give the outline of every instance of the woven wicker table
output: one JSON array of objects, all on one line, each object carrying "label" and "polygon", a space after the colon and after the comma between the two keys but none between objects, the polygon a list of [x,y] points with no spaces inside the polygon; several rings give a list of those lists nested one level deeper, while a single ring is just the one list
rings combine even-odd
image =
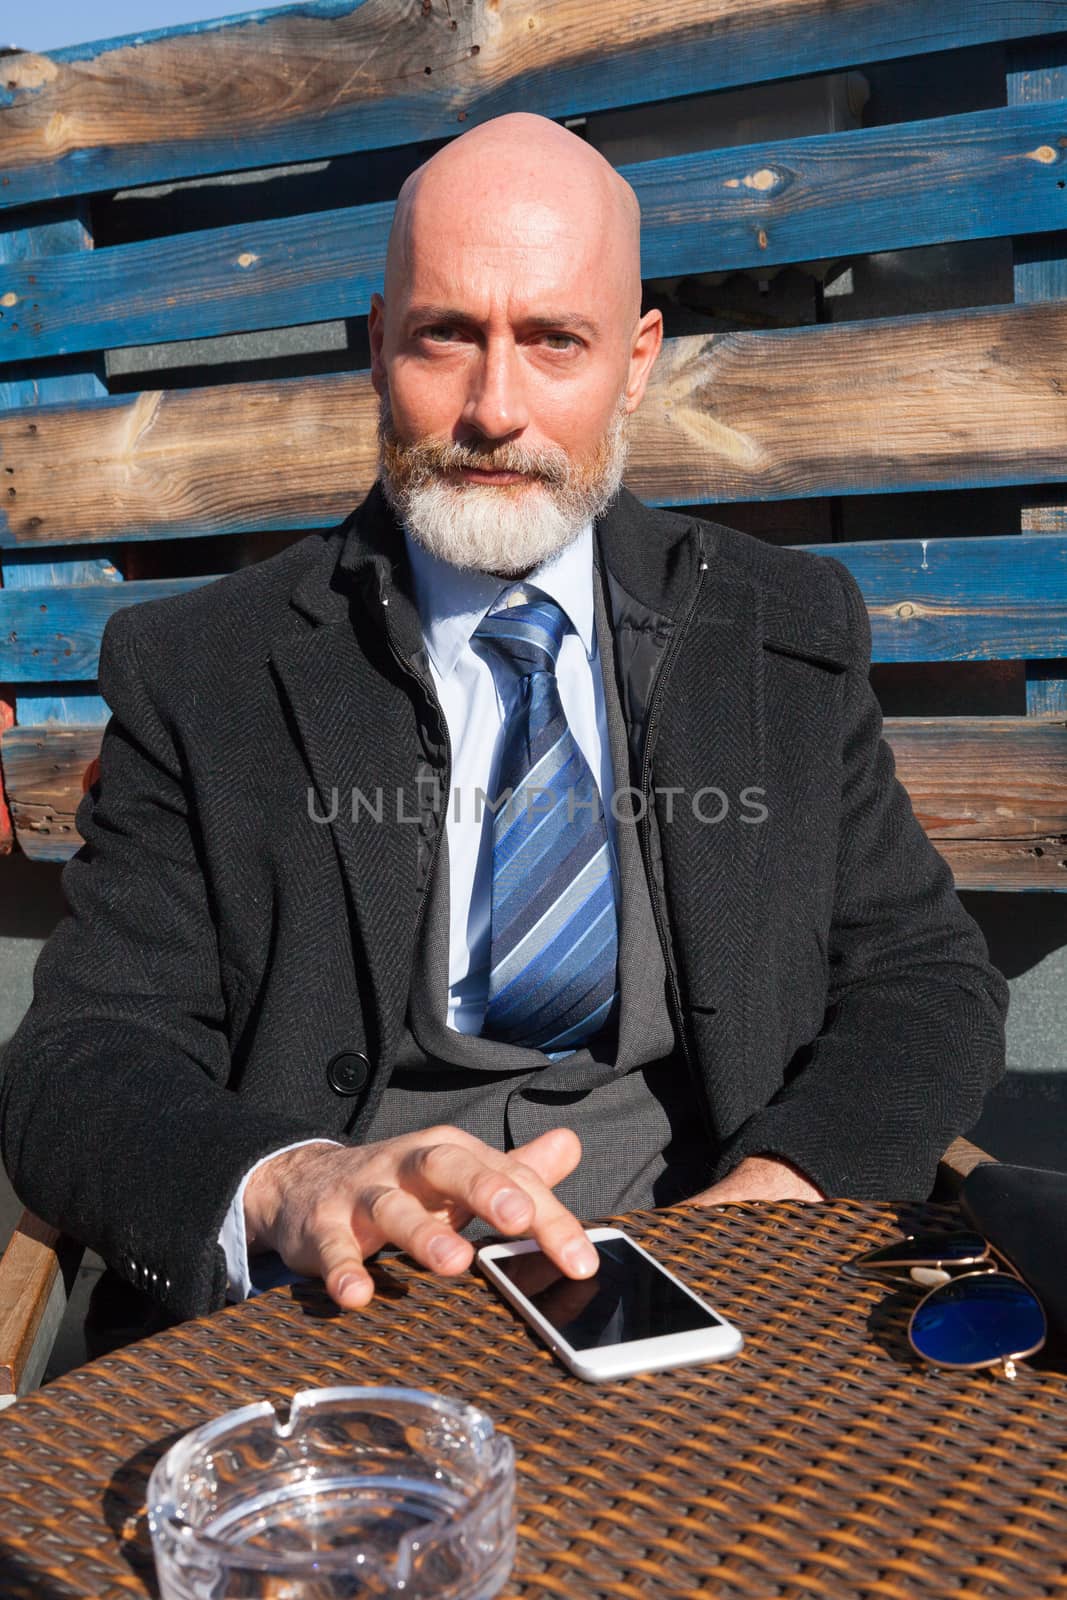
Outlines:
[{"label": "woven wicker table", "polygon": [[397,1257],[382,1266],[378,1297],[363,1313],[340,1314],[321,1293],[278,1290],[78,1369],[0,1417],[0,1592],[5,1600],[154,1594],[143,1502],[150,1467],[176,1435],[212,1415],[257,1398],[286,1399],[299,1388],[350,1382],[401,1382],[462,1396],[487,1409],[515,1442],[519,1471],[519,1547],[510,1597],[719,1597],[723,1600],[826,1600],[1067,1596],[1067,1379],[1039,1358],[1013,1384],[986,1374],[934,1373],[912,1361],[905,1332],[913,1294],[838,1276],[841,1260],[916,1226],[952,1225],[950,1208],[840,1203],[809,1207],[794,1203],[638,1213],[623,1220],[634,1234],[742,1327],[748,1343],[736,1360],[593,1386],[567,1375],[477,1276],[437,1279]]}]

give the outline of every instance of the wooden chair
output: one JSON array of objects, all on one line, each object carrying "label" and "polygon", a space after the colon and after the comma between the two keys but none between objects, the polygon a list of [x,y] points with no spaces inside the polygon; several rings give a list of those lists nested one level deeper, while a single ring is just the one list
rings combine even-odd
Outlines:
[{"label": "wooden chair", "polygon": [[[392,194],[433,142],[505,110],[536,110],[576,125],[623,169],[643,202],[643,271],[650,301],[666,306],[670,335],[636,426],[627,483],[649,503],[689,507],[847,562],[869,601],[876,667],[920,667],[923,681],[955,662],[1010,674],[1018,705],[993,717],[965,697],[964,714],[888,716],[885,729],[920,820],[965,889],[1067,889],[1067,505],[1062,501],[1067,428],[1062,372],[1067,333],[1065,34],[1047,35],[1052,9],[1042,0],[1005,7],[864,0],[796,0],[741,6],[613,0],[609,30],[588,0],[428,0],[420,7],[310,3],[46,56],[5,52],[0,107],[0,848],[55,863],[79,847],[74,812],[91,779],[108,710],[95,686],[101,632],[114,609],[186,589],[347,514],[375,475],[377,414],[361,327],[372,290],[380,289]],[[1009,253],[1014,301],[836,320],[832,308],[854,262],[931,245],[952,249],[993,238]],[[976,52],[996,50],[1004,88],[989,110],[914,115],[863,128],[853,78],[823,115],[819,75],[941,53],[945,78],[969,83]],[[26,1218],[0,1269],[0,1341],[9,1394],[32,1382],[60,1296],[54,1234]],[[974,535],[964,512],[927,537],[870,538],[857,496],[906,492],[909,511],[937,491],[1017,486],[1021,510],[993,535]],[[130,349],[259,332],[275,343],[214,384],[199,344],[151,388],[129,380]],[[774,132],[731,136],[740,90],[774,89]],[[285,329],[326,324],[317,356]],[[233,175],[286,166],[274,181],[232,182]],[[196,190],[144,192],[190,179]]]},{"label": "wooden chair", "polygon": [[66,1309],[82,1249],[31,1213],[25,1210],[0,1262],[0,1409],[40,1385]]}]

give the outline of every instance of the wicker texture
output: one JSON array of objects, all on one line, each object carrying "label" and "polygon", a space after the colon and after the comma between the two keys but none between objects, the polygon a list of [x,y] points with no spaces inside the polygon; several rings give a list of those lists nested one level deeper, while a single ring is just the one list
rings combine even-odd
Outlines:
[{"label": "wicker texture", "polygon": [[282,1290],[151,1339],[65,1377],[1,1417],[0,1592],[8,1600],[154,1593],[151,1559],[142,1506],[148,1472],[173,1437],[209,1416],[257,1398],[286,1399],[298,1388],[349,1382],[402,1382],[464,1397],[486,1408],[515,1441],[519,1472],[519,1552],[510,1597],[714,1597],[718,1600],[828,1600],[1067,1596],[1067,1379],[1039,1357],[1013,1385],[987,1374],[934,1373],[911,1358],[906,1321],[919,1293],[839,1277],[840,1261],[907,1228],[953,1224],[951,1208],[839,1202],[640,1212],[625,1220],[630,1231],[743,1329],[747,1347],[734,1361],[590,1386],[564,1372],[479,1277],[439,1280],[398,1258],[383,1264],[378,1297],[362,1314],[335,1314],[321,1293]]}]

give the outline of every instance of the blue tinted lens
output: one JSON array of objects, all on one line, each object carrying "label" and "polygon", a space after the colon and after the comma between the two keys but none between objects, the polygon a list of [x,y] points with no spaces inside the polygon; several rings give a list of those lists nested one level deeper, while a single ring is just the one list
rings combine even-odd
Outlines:
[{"label": "blue tinted lens", "polygon": [[935,1364],[967,1366],[991,1363],[1007,1358],[1033,1352],[1044,1340],[1046,1328],[1042,1307],[1030,1289],[1007,1273],[969,1275],[938,1288],[915,1311],[909,1332],[917,1352]]}]

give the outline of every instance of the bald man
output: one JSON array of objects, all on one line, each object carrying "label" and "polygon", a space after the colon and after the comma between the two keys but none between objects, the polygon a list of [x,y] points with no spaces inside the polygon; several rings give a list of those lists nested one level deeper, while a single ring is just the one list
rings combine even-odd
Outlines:
[{"label": "bald man", "polygon": [[583,1221],[620,1210],[678,1202],[925,1196],[947,1143],[976,1120],[985,1092],[1003,1070],[1006,987],[894,775],[868,679],[870,635],[862,596],[840,562],[766,545],[722,525],[647,509],[621,487],[629,429],[663,340],[659,311],[641,312],[638,202],[628,184],[584,142],[542,117],[502,116],[457,138],[407,179],[395,212],[384,281],[370,308],[373,383],[380,398],[380,479],[342,526],[190,594],[122,610],[106,626],[98,678],[112,710],[96,782],[76,817],[85,844],[63,871],[70,912],[40,956],[34,1003],[5,1056],[0,1104],[4,1159],[25,1202],[90,1245],[165,1320],[204,1312],[287,1273],[320,1276],[340,1307],[361,1308],[374,1293],[367,1260],[382,1248],[404,1249],[435,1273],[465,1272],[479,1234],[529,1235],[573,1279],[596,1270]]}]

